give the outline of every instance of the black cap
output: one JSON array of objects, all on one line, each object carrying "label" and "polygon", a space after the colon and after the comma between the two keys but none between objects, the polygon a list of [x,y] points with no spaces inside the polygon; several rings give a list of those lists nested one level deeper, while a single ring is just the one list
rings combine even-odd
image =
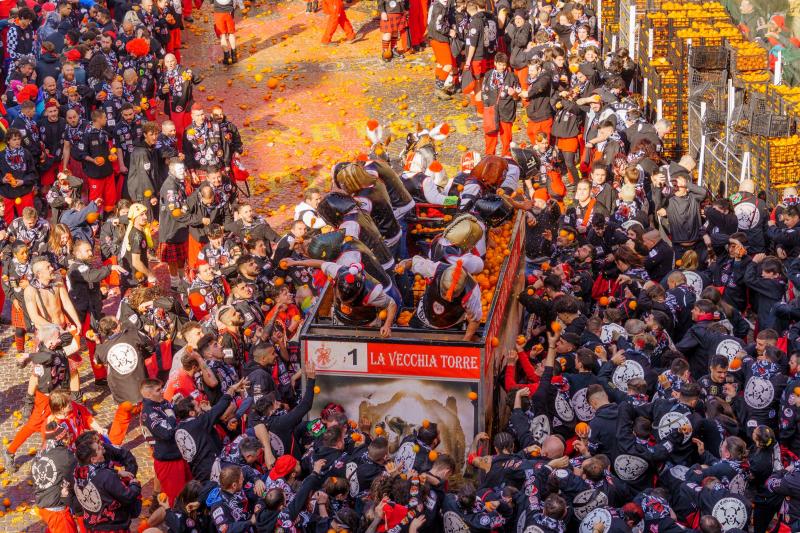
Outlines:
[{"label": "black cap", "polygon": [[567,332],[561,335],[561,339],[576,347],[580,346],[581,342],[580,341],[580,336],[574,333]]}]

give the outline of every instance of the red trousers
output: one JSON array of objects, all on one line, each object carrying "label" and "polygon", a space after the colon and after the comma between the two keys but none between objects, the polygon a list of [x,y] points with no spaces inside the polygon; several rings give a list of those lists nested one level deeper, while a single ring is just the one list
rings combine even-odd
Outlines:
[{"label": "red trousers", "polygon": [[34,197],[32,192],[18,198],[19,202],[18,204],[16,199],[3,197],[4,211],[4,216],[7,226],[10,226],[14,219],[22,216],[22,212],[25,207],[34,207]]},{"label": "red trousers", "polygon": [[115,205],[118,198],[117,184],[113,174],[103,178],[88,178],[89,191],[88,192],[89,202],[101,197],[103,201],[103,208],[106,209]]},{"label": "red trousers", "polygon": [[[455,66],[455,62],[451,51],[449,42],[442,42],[434,40],[430,40],[430,44],[434,54],[436,64],[435,69],[435,76],[437,80],[444,81],[446,80],[449,74]],[[449,70],[444,70],[447,65],[451,66]]]},{"label": "red trousers", "polygon": [[520,69],[514,69],[514,72],[518,79],[522,90],[526,91],[528,87],[527,77],[528,79],[528,68],[527,66]]},{"label": "red trousers", "polygon": [[52,511],[42,508],[37,509],[40,517],[46,525],[48,533],[78,533],[78,527],[68,507],[60,511]]},{"label": "red trousers", "polygon": [[91,317],[89,313],[87,312],[82,325],[82,329],[85,338],[91,366],[96,381],[97,380],[107,378],[107,368],[101,364],[97,363],[95,359],[96,342],[89,340],[84,333],[90,329]]},{"label": "red trousers", "polygon": [[500,127],[499,131],[492,134],[484,134],[486,148],[485,155],[495,155],[497,145],[499,136],[502,146],[502,151],[501,155],[504,157],[510,156],[510,146],[512,139],[512,129],[513,123],[505,122],[500,122]]},{"label": "red trousers", "polygon": [[59,169],[58,161],[57,163],[52,165],[49,169],[41,173],[40,176],[41,189],[42,189],[44,195],[46,195],[48,191],[55,181],[56,175]]},{"label": "red trousers", "polygon": [[178,150],[182,150],[182,143],[184,131],[185,131],[191,122],[191,115],[190,111],[176,112],[178,111],[171,111],[169,119],[174,122],[176,130],[176,134]]},{"label": "red trousers", "polygon": [[178,63],[181,64],[181,56],[180,49],[182,40],[182,36],[180,28],[170,29],[169,36],[169,40],[166,47],[167,52],[174,54]]},{"label": "red trousers", "polygon": [[184,19],[191,16],[193,9],[199,9],[202,5],[202,0],[194,0],[194,2],[191,0],[182,0],[182,14]]},{"label": "red trousers", "polygon": [[321,43],[329,43],[337,29],[340,25],[345,34],[347,39],[350,40],[356,36],[352,25],[346,15],[342,0],[333,0],[331,6],[332,12],[328,14],[328,19],[326,25],[325,31],[322,37]]},{"label": "red trousers", "polygon": [[527,133],[531,143],[533,144],[537,143],[536,138],[537,133],[541,132],[546,134],[549,142],[553,121],[553,117],[542,121],[533,121],[529,120],[527,123]]},{"label": "red trousers", "polygon": [[110,428],[108,434],[109,441],[113,444],[118,446],[122,444],[127,433],[128,428],[134,417],[138,415],[141,410],[141,402],[134,405],[129,402],[124,402],[119,404]]},{"label": "red trousers", "polygon": [[35,390],[34,407],[31,415],[23,427],[20,428],[8,448],[8,453],[13,454],[24,444],[27,439],[35,433],[41,432],[46,421],[51,413],[49,405],[49,397],[37,390]]},{"label": "red trousers", "polygon": [[185,460],[179,459],[171,461],[161,461],[154,458],[153,463],[155,474],[161,485],[162,491],[168,496],[170,506],[172,506],[176,498],[180,493],[183,488],[192,478],[191,470]]}]

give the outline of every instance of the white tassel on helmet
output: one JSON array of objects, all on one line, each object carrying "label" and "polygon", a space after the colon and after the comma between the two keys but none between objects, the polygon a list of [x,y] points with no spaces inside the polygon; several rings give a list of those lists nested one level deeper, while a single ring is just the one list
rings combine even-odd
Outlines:
[{"label": "white tassel on helmet", "polygon": [[374,119],[367,120],[366,130],[366,134],[371,143],[376,144],[384,141],[384,128],[378,121]]},{"label": "white tassel on helmet", "polygon": [[432,138],[437,141],[442,141],[446,139],[450,132],[450,128],[449,124],[445,123],[441,123],[432,128],[429,133]]}]

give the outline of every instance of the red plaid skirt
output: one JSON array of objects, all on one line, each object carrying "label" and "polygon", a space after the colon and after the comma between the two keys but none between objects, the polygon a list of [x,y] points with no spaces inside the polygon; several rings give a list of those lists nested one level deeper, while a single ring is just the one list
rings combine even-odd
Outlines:
[{"label": "red plaid skirt", "polygon": [[11,318],[12,326],[16,328],[26,329],[25,319],[24,312],[20,307],[19,310],[16,306],[12,305]]},{"label": "red plaid skirt", "polygon": [[383,33],[391,33],[391,34],[404,32],[407,25],[407,17],[405,13],[388,13],[388,20],[380,20],[380,31]]},{"label": "red plaid skirt", "polygon": [[188,242],[178,243],[167,243],[163,242],[160,243],[157,251],[160,261],[164,262],[185,263],[187,258]]}]

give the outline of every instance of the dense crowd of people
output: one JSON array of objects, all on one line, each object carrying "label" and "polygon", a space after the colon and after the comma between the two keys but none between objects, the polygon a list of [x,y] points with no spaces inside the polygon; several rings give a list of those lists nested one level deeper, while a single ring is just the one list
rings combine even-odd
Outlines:
[{"label": "dense crowd of people", "polygon": [[[12,7],[5,34],[0,172],[3,316],[13,327],[19,365],[30,368],[23,425],[1,453],[6,471],[16,472],[20,447],[35,433],[43,440],[30,468],[38,513],[51,532],[128,531],[138,517],[140,531],[243,533],[283,531],[416,532],[515,531],[529,533],[800,531],[800,309],[793,290],[800,282],[800,196],[790,187],[773,207],[749,179],[727,198],[694,184],[692,157],[668,160],[663,148],[672,124],[647,121],[640,96],[629,92],[636,67],[623,51],[601,58],[592,3],[433,1],[426,34],[436,59],[436,94],[447,100],[459,89],[470,96],[484,120],[486,155],[464,151],[457,174],[448,177],[438,153],[450,132],[447,123],[409,135],[401,154],[389,156],[386,129],[375,119],[366,123],[371,152],[333,166],[333,190],[307,189],[283,235],[256,213],[243,191],[242,137],[219,105],[206,108],[192,98],[199,76],[180,64],[182,14],[192,10],[192,1],[87,4],[63,1]],[[501,422],[495,435],[476,434],[462,472],[459,459],[439,451],[443,428],[426,419],[399,443],[390,443],[384,421],[366,419],[334,402],[310,415],[317,388],[314,362],[303,362],[297,335],[325,289],[333,294],[330,317],[316,318],[389,338],[402,327],[449,331],[469,342],[485,336],[488,234],[515,219],[524,230],[524,288],[513,300],[524,310],[515,347],[496,362],[504,405],[492,406]],[[111,427],[102,427],[83,403],[80,362],[88,357],[95,387],[109,390],[117,408]],[[153,499],[144,509],[136,459],[125,443],[132,424],[144,433],[155,473]],[[384,59],[391,61],[408,22],[403,2],[379,2]],[[237,60],[231,2],[215,0],[215,23],[227,64]],[[518,100],[526,108],[528,147],[511,142]]]}]

